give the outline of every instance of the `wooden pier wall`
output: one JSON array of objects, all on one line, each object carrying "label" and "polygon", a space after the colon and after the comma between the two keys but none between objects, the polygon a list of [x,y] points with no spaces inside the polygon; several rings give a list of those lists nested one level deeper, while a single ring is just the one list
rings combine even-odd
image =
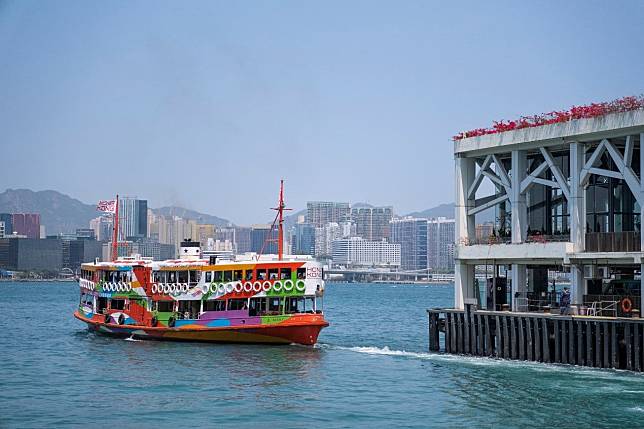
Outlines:
[{"label": "wooden pier wall", "polygon": [[[436,352],[442,351],[451,354],[458,354],[550,363],[570,364],[600,368],[615,368],[641,372],[644,366],[644,319],[609,318],[578,316],[565,316],[530,313],[519,313],[484,311],[467,311],[447,309],[432,309],[428,311],[429,321],[429,350]],[[444,341],[441,348],[441,333],[443,333]]]}]

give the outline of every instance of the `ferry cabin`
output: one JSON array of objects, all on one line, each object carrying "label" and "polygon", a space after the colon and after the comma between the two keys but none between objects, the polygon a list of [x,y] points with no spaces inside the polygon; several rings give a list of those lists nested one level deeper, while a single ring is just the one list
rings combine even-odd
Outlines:
[{"label": "ferry cabin", "polygon": [[299,257],[295,259],[225,262],[212,264],[206,260],[183,260],[156,262],[135,256],[130,258],[122,258],[115,262],[83,264],[80,278],[81,292],[79,310],[91,318],[104,317],[105,323],[159,327],[169,327],[189,325],[197,321],[206,322],[208,326],[228,326],[238,324],[244,325],[275,321],[290,315],[303,314],[321,314],[324,285],[321,265],[312,259]]}]

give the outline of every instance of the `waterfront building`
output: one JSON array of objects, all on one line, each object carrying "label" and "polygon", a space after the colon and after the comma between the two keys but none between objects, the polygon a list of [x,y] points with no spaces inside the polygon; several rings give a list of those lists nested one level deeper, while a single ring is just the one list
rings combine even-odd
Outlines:
[{"label": "waterfront building", "polygon": [[251,252],[251,227],[235,226],[234,229],[234,238],[236,253],[241,254]]},{"label": "waterfront building", "polygon": [[120,239],[125,239],[128,237],[148,237],[148,232],[147,228],[148,224],[148,217],[147,200],[142,200],[130,197],[119,198],[119,233]]},{"label": "waterfront building", "polygon": [[0,222],[4,222],[5,235],[10,235],[14,232],[12,224],[12,214],[8,213],[0,213]]},{"label": "waterfront building", "polygon": [[427,233],[428,241],[427,247],[428,255],[428,268],[440,271],[454,271],[455,227],[455,220],[442,217],[428,220],[428,229]]},{"label": "waterfront building", "polygon": [[426,270],[428,266],[428,223],[427,219],[408,217],[391,220],[391,242],[396,243],[400,245],[401,259],[401,269],[410,271],[419,270]]},{"label": "waterfront building", "polygon": [[278,250],[277,242],[278,234],[276,229],[271,229],[271,225],[263,224],[260,224],[251,226],[250,236],[251,242],[250,251],[252,252],[264,254],[277,254]]},{"label": "waterfront building", "polygon": [[349,221],[351,218],[351,207],[349,203],[337,202],[311,201],[313,202],[307,202],[307,207],[306,222],[316,227],[322,227],[332,222],[340,224]]},{"label": "waterfront building", "polygon": [[383,267],[393,269],[399,268],[401,263],[401,248],[400,244],[389,243],[385,240],[379,241],[368,241],[358,237],[353,237],[334,240],[332,243],[332,260],[334,266],[348,267]]},{"label": "waterfront building", "polygon": [[356,235],[368,241],[379,241],[390,238],[390,222],[393,217],[393,207],[388,206],[384,207],[363,207],[351,209],[351,220],[355,223]]},{"label": "waterfront building", "polygon": [[34,213],[13,213],[11,216],[11,225],[14,232],[20,235],[24,235],[33,239],[40,239],[40,214]]},{"label": "waterfront building", "polygon": [[56,272],[60,271],[63,266],[63,240],[58,239],[20,238],[5,238],[0,240],[0,268],[7,270],[22,271],[45,271]]},{"label": "waterfront building", "polygon": [[5,234],[5,223],[4,221],[0,221],[0,238],[4,238]]},{"label": "waterfront building", "polygon": [[[642,311],[644,285],[641,223],[644,207],[644,157],[642,153],[644,138],[644,110],[640,108],[628,111],[611,110],[598,116],[575,119],[524,128],[457,139],[454,146],[456,189],[456,236],[455,307],[462,309],[467,302],[476,301],[478,294],[474,275],[476,266],[490,262],[509,267],[508,293],[513,311],[526,311],[529,303],[549,292],[548,271],[565,271],[570,273],[572,309],[579,311],[587,307],[596,315],[630,315],[632,307]],[[496,210],[498,242],[479,244],[475,241],[477,215],[492,208]],[[482,196],[481,182],[490,180],[494,194]]]},{"label": "waterfront building", "polygon": [[300,255],[315,255],[316,229],[312,224],[306,223],[299,223],[295,225],[294,224],[291,238],[291,242],[293,254]]},{"label": "waterfront building", "polygon": [[91,228],[79,228],[81,229],[76,229],[76,230],[75,234],[77,239],[81,239],[96,240],[95,230]]},{"label": "waterfront building", "polygon": [[330,222],[323,226],[315,228],[314,247],[314,256],[317,258],[329,258],[332,254],[332,245],[333,241],[342,238],[342,230],[337,222]]}]

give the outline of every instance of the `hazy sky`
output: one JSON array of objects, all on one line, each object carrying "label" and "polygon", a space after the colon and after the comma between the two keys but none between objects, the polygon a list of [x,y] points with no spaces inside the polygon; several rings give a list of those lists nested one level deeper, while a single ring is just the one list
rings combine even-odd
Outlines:
[{"label": "hazy sky", "polygon": [[271,220],[280,178],[286,178],[287,205],[299,209],[309,200],[333,200],[393,205],[399,214],[453,201],[452,135],[462,130],[490,125],[492,121],[644,92],[644,1],[515,2],[301,1],[154,2],[116,1],[0,1],[0,188],[56,189],[88,203],[117,193],[147,198],[152,208],[173,203],[224,217],[240,224]]}]

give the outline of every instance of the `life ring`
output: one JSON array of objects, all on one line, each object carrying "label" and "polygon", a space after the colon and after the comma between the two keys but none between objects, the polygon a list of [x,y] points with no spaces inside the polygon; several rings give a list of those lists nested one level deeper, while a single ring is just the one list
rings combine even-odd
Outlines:
[{"label": "life ring", "polygon": [[621,308],[624,313],[630,313],[632,310],[632,302],[629,297],[625,298],[621,301]]},{"label": "life ring", "polygon": [[163,292],[164,294],[168,294],[170,291],[170,284],[166,283],[163,288]]},{"label": "life ring", "polygon": [[228,293],[232,293],[234,288],[234,285],[231,283],[227,283],[225,286],[225,291]]},{"label": "life ring", "polygon": [[300,280],[299,279],[296,283],[296,290],[301,292],[305,290],[305,285],[304,281]]},{"label": "life ring", "polygon": [[126,286],[126,291],[129,292],[133,289],[132,288],[131,284],[127,283]]},{"label": "life ring", "polygon": [[293,290],[294,286],[292,281],[290,280],[286,280],[284,283],[284,291],[289,292]]},{"label": "life ring", "polygon": [[258,281],[257,281],[253,283],[253,291],[256,292],[261,292],[262,290],[262,286],[260,282]]},{"label": "life ring", "polygon": [[266,281],[264,281],[264,283],[262,285],[262,289],[264,292],[268,292],[271,288],[271,286],[270,282]]},{"label": "life ring", "polygon": [[117,321],[118,325],[123,325],[125,322],[125,318],[124,314],[120,314]]},{"label": "life ring", "polygon": [[219,283],[218,287],[217,285],[218,294],[219,294],[223,295],[226,291],[226,288],[224,284],[223,283]]},{"label": "life ring", "polygon": [[151,291],[152,294],[156,294],[157,292],[157,286],[156,284],[152,284]]},{"label": "life ring", "polygon": [[177,289],[177,285],[176,284],[172,284],[170,287],[169,293],[170,292],[172,294],[176,294]]},{"label": "life ring", "polygon": [[[282,285],[281,281],[275,281],[273,285],[273,290],[277,292],[280,292],[282,289]],[[267,283],[269,282],[265,282],[265,284]]]},{"label": "life ring", "polygon": [[216,284],[215,283],[211,283],[209,287],[210,292],[213,294],[217,293],[218,288]]},{"label": "life ring", "polygon": [[252,283],[248,282],[245,282],[243,288],[244,292],[251,292],[253,290],[253,286]]},{"label": "life ring", "polygon": [[240,293],[243,291],[243,286],[240,282],[236,282],[234,285],[235,292]]}]

